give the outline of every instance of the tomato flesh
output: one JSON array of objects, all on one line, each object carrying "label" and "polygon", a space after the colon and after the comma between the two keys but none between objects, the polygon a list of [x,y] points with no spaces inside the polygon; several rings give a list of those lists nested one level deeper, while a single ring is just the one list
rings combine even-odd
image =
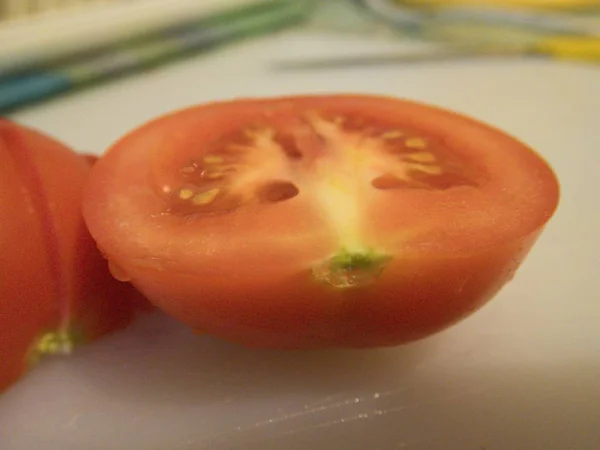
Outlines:
[{"label": "tomato flesh", "polygon": [[0,119],[0,271],[2,278],[0,285],[0,392],[20,377],[43,355],[68,352],[74,344],[96,338],[112,330],[125,326],[133,317],[138,304],[143,305],[142,297],[131,286],[117,282],[109,274],[106,262],[98,251],[84,224],[80,208],[83,185],[91,169],[89,162],[61,144],[37,131]]},{"label": "tomato flesh", "polygon": [[341,95],[231,101],[202,105],[159,118],[134,131],[113,146],[94,168],[85,196],[84,215],[90,231],[110,260],[116,277],[130,280],[162,309],[196,329],[250,345],[286,348],[393,345],[423,337],[453,324],[485,303],[510,279],[555,210],[558,200],[558,182],[548,165],[531,149],[496,129],[448,111],[397,99],[363,96]]}]

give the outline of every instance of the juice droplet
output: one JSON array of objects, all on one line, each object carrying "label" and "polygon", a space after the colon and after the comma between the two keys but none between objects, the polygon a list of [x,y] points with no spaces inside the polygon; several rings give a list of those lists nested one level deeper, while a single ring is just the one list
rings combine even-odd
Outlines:
[{"label": "juice droplet", "polygon": [[316,280],[326,283],[334,287],[343,289],[370,285],[376,281],[391,258],[371,251],[363,252],[352,252],[342,251],[341,253],[320,263],[313,267],[313,275]]},{"label": "juice droplet", "polygon": [[115,262],[109,258],[108,262],[108,266],[110,272],[114,278],[120,281],[125,282],[131,281],[131,278],[123,268]]}]

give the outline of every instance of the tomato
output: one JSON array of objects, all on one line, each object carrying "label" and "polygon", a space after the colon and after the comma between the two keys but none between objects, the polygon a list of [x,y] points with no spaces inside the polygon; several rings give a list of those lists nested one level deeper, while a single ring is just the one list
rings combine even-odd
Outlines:
[{"label": "tomato", "polygon": [[142,297],[130,285],[118,282],[109,273],[106,262],[97,249],[85,226],[81,212],[81,201],[83,185],[91,170],[90,160],[77,154],[54,140],[32,129],[0,119],[0,392],[24,374],[28,368],[45,354],[68,352],[74,344],[97,338],[112,330],[123,327],[133,319],[138,304],[143,305]]},{"label": "tomato", "polygon": [[431,106],[392,98],[355,95],[319,95],[226,101],[196,106],[160,117],[137,128],[114,144],[96,164],[84,193],[84,216],[91,233],[111,263],[114,275],[137,286],[154,304],[193,329],[250,346],[281,348],[369,347],[401,344],[430,335],[463,319],[486,303],[514,274],[557,207],[560,186],[552,170],[533,150],[502,132],[470,118]]}]

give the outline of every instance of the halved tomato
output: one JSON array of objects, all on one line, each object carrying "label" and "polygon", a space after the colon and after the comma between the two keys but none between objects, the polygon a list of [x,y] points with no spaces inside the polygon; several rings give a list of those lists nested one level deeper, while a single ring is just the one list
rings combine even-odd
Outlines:
[{"label": "halved tomato", "polygon": [[0,121],[0,392],[17,379],[35,362],[45,354],[68,352],[74,344],[101,336],[111,330],[123,327],[132,319],[138,304],[143,305],[141,295],[130,286],[116,281],[110,276],[106,262],[98,251],[84,224],[81,212],[81,199],[84,182],[91,171],[90,161],[50,138],[32,129],[4,120]]},{"label": "halved tomato", "polygon": [[153,120],[118,141],[96,165],[85,190],[84,213],[88,228],[109,260],[116,278],[132,281],[158,307],[195,329],[251,346],[286,348],[310,348],[328,346],[369,347],[403,343],[432,334],[464,318],[489,300],[513,275],[558,205],[558,183],[550,167],[528,147],[496,129],[455,113],[399,99],[354,95],[333,95],[227,101],[197,106]]}]

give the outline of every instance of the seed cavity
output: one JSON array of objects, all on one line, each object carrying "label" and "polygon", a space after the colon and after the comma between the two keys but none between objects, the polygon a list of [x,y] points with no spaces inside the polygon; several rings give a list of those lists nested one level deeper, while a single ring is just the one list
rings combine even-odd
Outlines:
[{"label": "seed cavity", "polygon": [[298,146],[294,137],[290,134],[277,134],[274,138],[274,140],[278,145],[282,152],[289,158],[293,160],[297,160],[302,159],[303,155]]},{"label": "seed cavity", "polygon": [[[163,190],[171,201],[169,211],[191,216],[229,212],[248,204],[265,203],[272,204],[286,201],[295,197],[315,180],[304,176],[304,172],[317,168],[326,181],[321,187],[334,193],[341,192],[340,185],[346,187],[363,182],[378,190],[411,189],[446,189],[456,186],[477,184],[465,175],[463,165],[444,153],[444,148],[429,136],[399,124],[390,123],[373,125],[371,119],[331,114],[327,120],[316,111],[307,111],[290,124],[277,123],[268,127],[261,119],[211,143],[198,154],[192,156],[179,167],[180,184]],[[332,285],[362,283],[363,268],[330,266],[325,273],[319,272],[322,279]],[[339,201],[333,200],[326,205],[342,218],[340,222],[352,222],[354,218],[344,212]],[[358,261],[353,254],[352,261]],[[353,242],[347,246],[354,248]]]},{"label": "seed cavity", "polygon": [[299,193],[298,187],[289,181],[281,181],[277,180],[268,183],[262,186],[258,189],[256,194],[260,201],[268,203],[275,203],[284,201],[296,197]]},{"label": "seed cavity", "polygon": [[409,188],[418,187],[405,180],[400,179],[396,176],[392,174],[387,173],[373,179],[370,184],[375,188],[381,190],[389,190],[403,188]]}]

